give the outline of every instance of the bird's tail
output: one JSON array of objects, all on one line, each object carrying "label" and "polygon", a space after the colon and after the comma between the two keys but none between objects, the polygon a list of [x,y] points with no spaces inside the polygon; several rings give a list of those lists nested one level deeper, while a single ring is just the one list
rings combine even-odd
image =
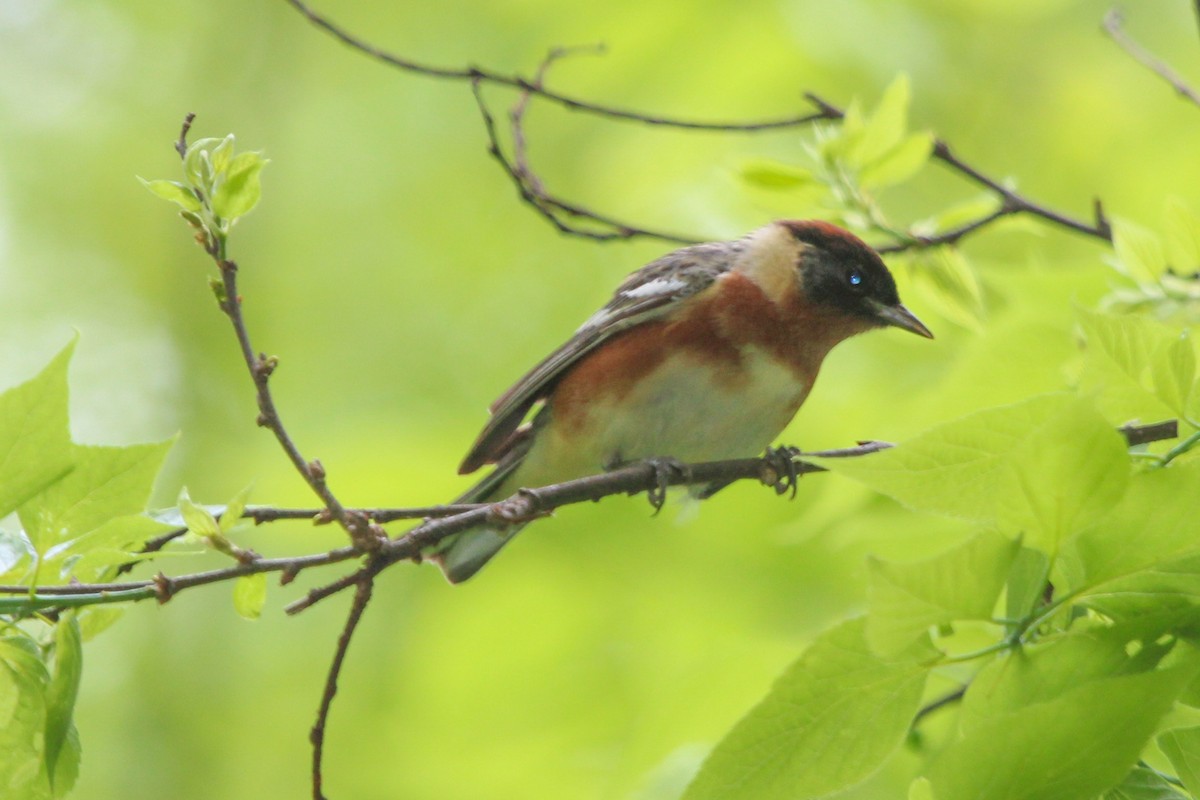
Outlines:
[{"label": "bird's tail", "polygon": [[[470,528],[440,543],[437,550],[427,557],[438,565],[449,582],[455,584],[465,581],[474,575],[524,527],[524,523],[497,524],[483,524]],[[484,503],[502,499],[514,491],[506,487],[507,480],[519,464],[521,458],[511,458],[498,465],[495,470],[457,499],[455,503]]]}]

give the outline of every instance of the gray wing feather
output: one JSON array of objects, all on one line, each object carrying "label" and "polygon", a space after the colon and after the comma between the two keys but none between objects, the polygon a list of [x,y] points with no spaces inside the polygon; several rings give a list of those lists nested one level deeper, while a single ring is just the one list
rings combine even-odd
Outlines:
[{"label": "gray wing feather", "polygon": [[735,255],[743,246],[741,241],[702,244],[677,250],[647,265],[629,276],[618,288],[612,299],[577,330],[574,336],[539,363],[491,405],[492,416],[459,467],[460,474],[471,472],[483,465],[502,459],[511,446],[512,436],[531,408],[551,391],[559,378],[585,355],[616,334],[661,316],[679,302],[704,290],[732,265]]}]

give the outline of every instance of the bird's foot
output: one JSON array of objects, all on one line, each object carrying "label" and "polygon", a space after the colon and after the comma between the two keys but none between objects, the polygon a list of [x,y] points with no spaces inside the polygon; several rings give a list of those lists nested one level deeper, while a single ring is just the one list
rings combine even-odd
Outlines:
[{"label": "bird's foot", "polygon": [[674,479],[676,483],[680,480],[687,481],[691,474],[688,466],[677,459],[669,457],[655,457],[646,459],[642,461],[654,470],[655,486],[647,491],[647,498],[656,516],[665,503],[667,490]]},{"label": "bird's foot", "polygon": [[654,457],[633,461],[628,461],[615,457],[603,466],[606,471],[610,471],[639,464],[646,465],[654,470],[655,486],[647,490],[647,498],[656,516],[665,503],[667,490],[673,483],[686,482],[691,478],[690,468],[683,462],[671,457]]},{"label": "bird's foot", "polygon": [[767,447],[764,457],[765,468],[761,481],[766,485],[772,486],[779,496],[790,492],[790,499],[794,499],[797,493],[799,474],[794,458],[802,452],[799,448],[792,446]]}]

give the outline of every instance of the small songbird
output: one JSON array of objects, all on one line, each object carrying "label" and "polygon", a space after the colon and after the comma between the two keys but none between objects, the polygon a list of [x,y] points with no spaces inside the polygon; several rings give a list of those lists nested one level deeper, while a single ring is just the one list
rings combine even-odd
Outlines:
[{"label": "small songbird", "polygon": [[[518,491],[582,477],[634,461],[653,458],[692,462],[749,457],[761,454],[787,425],[808,396],[825,355],[841,341],[872,328],[894,326],[932,339],[930,331],[900,303],[894,279],[877,253],[853,234],[824,221],[775,221],[735,241],[700,244],[673,251],[630,275],[602,309],[492,404],[490,419],[461,464],[460,475],[494,463],[495,469],[457,501],[464,503],[495,502]],[[497,524],[468,529],[442,544],[432,556],[453,584],[469,579],[522,528],[521,523]]]}]

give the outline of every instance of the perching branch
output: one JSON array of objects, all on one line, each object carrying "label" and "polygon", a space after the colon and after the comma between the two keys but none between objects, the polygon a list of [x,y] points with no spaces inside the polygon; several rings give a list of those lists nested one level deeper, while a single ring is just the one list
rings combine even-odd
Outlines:
[{"label": "perching branch", "polygon": [[[1166,63],[1144,48],[1125,32],[1123,25],[1124,18],[1120,10],[1114,8],[1107,13],[1103,21],[1103,28],[1113,41],[1136,61],[1159,76],[1174,88],[1176,93],[1200,107],[1200,94]],[[1200,2],[1197,2],[1197,14],[1200,15]]]}]

